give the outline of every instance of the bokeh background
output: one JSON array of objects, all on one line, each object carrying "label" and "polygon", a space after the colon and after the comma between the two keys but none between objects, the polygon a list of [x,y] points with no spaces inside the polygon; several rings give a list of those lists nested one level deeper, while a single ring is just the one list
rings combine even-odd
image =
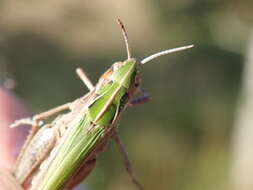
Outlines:
[{"label": "bokeh background", "polygon": [[[120,29],[115,20],[118,17],[122,19],[127,29],[133,57],[141,59],[160,50],[191,44],[196,44],[194,49],[165,56],[147,64],[142,68],[143,88],[152,96],[152,101],[146,104],[130,108],[124,114],[120,123],[120,133],[128,152],[136,174],[146,189],[200,190],[253,189],[239,179],[246,173],[240,168],[240,150],[250,151],[251,142],[246,143],[246,148],[241,145],[244,138],[236,137],[240,130],[240,98],[244,88],[243,70],[248,50],[253,14],[253,1],[203,0],[182,0],[176,1],[157,0],[100,1],[60,0],[16,1],[0,1],[0,78],[2,83],[8,87],[14,87],[13,91],[23,100],[32,113],[38,113],[73,100],[85,94],[87,90],[75,74],[75,67],[83,67],[94,83],[105,70],[114,62],[126,59],[126,52]],[[114,143],[110,142],[106,152],[99,156],[97,167],[84,183],[91,189],[102,190],[135,189],[123,167],[120,156]],[[249,161],[242,168],[250,168],[251,158],[246,156]],[[252,177],[253,171],[245,176]]]}]

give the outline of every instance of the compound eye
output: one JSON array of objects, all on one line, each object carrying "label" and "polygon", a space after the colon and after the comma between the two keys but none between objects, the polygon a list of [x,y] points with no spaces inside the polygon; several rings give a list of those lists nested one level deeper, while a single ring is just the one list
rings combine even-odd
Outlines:
[{"label": "compound eye", "polygon": [[122,65],[122,62],[117,62],[113,64],[112,69],[113,71],[117,71]]}]

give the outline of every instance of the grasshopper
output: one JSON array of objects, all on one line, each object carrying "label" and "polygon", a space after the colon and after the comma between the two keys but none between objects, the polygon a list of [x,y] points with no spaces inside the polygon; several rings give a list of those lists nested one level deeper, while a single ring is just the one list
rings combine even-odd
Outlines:
[{"label": "grasshopper", "polygon": [[[124,162],[126,169],[135,185],[141,190],[142,187],[135,177],[127,154],[121,141],[117,131],[117,124],[125,108],[129,106],[145,102],[148,100],[148,96],[140,90],[140,77],[139,68],[146,63],[156,58],[170,53],[187,49],[193,47],[192,45],[162,51],[147,57],[141,61],[132,58],[125,28],[122,22],[118,19],[118,23],[121,27],[127,51],[127,60],[114,63],[99,79],[95,87],[82,69],[78,68],[77,73],[80,78],[88,88],[89,92],[81,98],[48,111],[34,116],[32,119],[20,119],[11,126],[14,127],[23,124],[31,124],[32,128],[13,169],[13,174],[19,183],[24,189],[35,190],[46,190],[71,189],[88,176],[95,166],[97,154],[104,151],[107,141],[112,137],[118,146]],[[51,122],[45,125],[44,122],[47,118],[65,110],[70,111],[59,115]],[[144,94],[142,98],[133,99],[138,90]]]}]

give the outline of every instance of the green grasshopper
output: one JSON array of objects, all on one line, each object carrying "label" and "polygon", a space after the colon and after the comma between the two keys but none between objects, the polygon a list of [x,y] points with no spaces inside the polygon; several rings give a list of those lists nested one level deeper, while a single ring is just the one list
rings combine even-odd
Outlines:
[{"label": "green grasshopper", "polygon": [[[126,107],[144,102],[148,100],[148,96],[144,94],[142,98],[132,99],[138,90],[140,91],[140,80],[139,67],[152,60],[160,56],[174,52],[184,50],[193,47],[193,45],[162,51],[152,55],[144,59],[140,62],[131,57],[127,34],[122,22],[118,19],[118,22],[121,27],[127,51],[127,60],[122,62],[116,62],[101,76],[96,86],[92,84],[84,72],[79,68],[76,70],[78,75],[90,91],[82,97],[76,100],[35,116],[31,119],[21,119],[14,123],[12,127],[22,124],[31,124],[32,128],[18,158],[15,166],[13,170],[13,174],[19,183],[24,189],[37,190],[46,190],[71,189],[88,176],[95,166],[97,154],[104,150],[107,142],[110,138],[114,139],[120,150],[126,169],[135,185],[140,189],[143,188],[133,175],[132,168],[126,152],[117,132],[117,125],[122,113]],[[43,121],[49,117],[64,110],[71,110],[67,113],[57,116],[50,124],[43,124]]]}]

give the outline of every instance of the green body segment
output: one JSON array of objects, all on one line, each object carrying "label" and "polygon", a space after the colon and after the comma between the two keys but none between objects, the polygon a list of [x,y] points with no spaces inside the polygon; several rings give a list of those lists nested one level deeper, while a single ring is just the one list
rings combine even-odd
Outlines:
[{"label": "green body segment", "polygon": [[115,69],[111,68],[112,72],[109,77],[110,80],[103,84],[100,89],[97,89],[97,98],[88,106],[86,112],[78,118],[74,118],[79,122],[73,122],[72,126],[69,126],[69,131],[64,142],[58,152],[56,157],[52,161],[49,168],[41,182],[38,189],[41,190],[57,190],[64,186],[66,182],[80,166],[101,141],[106,134],[108,127],[113,126],[113,123],[120,113],[122,107],[124,107],[128,99],[128,90],[133,85],[137,71],[136,70],[136,64],[135,60],[131,59],[122,64],[119,68]]}]

